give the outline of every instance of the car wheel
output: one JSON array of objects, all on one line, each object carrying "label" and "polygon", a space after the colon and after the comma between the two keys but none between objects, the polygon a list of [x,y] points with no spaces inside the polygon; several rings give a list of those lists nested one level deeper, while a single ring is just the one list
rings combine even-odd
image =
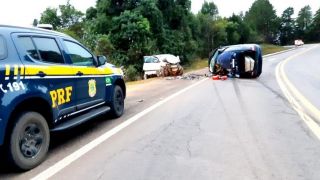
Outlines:
[{"label": "car wheel", "polygon": [[22,170],[28,170],[33,168],[43,162],[45,158],[48,151],[50,140],[50,134],[48,125],[44,117],[40,114],[36,112],[25,112],[18,116],[15,124],[14,124],[10,138],[9,145],[8,157],[11,163],[16,167]]},{"label": "car wheel", "polygon": [[120,86],[116,85],[115,85],[113,93],[112,101],[110,106],[111,110],[111,112],[110,110],[112,116],[117,118],[121,116],[123,114],[124,110],[124,97],[123,92]]}]

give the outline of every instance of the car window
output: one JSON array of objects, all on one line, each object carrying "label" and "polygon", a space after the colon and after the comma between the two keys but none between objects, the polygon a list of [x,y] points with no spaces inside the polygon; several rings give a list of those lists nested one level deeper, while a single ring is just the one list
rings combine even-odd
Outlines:
[{"label": "car window", "polygon": [[64,61],[63,57],[55,40],[55,39],[50,38],[46,38],[34,37],[33,39],[36,46],[40,54],[41,60],[45,62],[54,63],[64,63]]},{"label": "car window", "polygon": [[68,52],[72,62],[72,64],[80,66],[93,66],[94,64],[94,59],[91,53],[90,53],[85,49],[81,46],[75,43],[68,41],[64,41],[66,46],[68,50]]},{"label": "car window", "polygon": [[6,58],[7,52],[5,41],[3,37],[1,35],[0,37],[0,59],[2,59]]},{"label": "car window", "polygon": [[147,63],[159,63],[159,60],[157,58],[149,56],[145,57],[144,58],[144,62]]},{"label": "car window", "polygon": [[24,54],[22,55],[28,55],[34,59],[36,60],[40,60],[40,56],[33,43],[31,37],[19,37],[18,40],[19,44],[21,44],[21,46],[23,49]]}]

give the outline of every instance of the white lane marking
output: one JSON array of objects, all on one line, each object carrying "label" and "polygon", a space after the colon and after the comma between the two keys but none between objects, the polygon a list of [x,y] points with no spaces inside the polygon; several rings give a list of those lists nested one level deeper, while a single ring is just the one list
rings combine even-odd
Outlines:
[{"label": "white lane marking", "polygon": [[320,111],[309,101],[303,96],[301,92],[298,91],[290,81],[286,75],[284,69],[284,67],[287,63],[288,62],[294,58],[303,54],[319,46],[314,46],[302,52],[290,57],[285,60],[280,64],[279,63],[280,68],[281,76],[289,89],[293,94],[299,101],[299,102],[311,112],[314,117],[319,117],[320,119]]},{"label": "white lane marking", "polygon": [[299,115],[309,128],[315,135],[319,140],[320,138],[320,127],[317,123],[317,120],[315,120],[306,113],[305,110],[309,111],[314,117],[319,118],[320,116],[320,111],[301,94],[293,85],[289,80],[285,73],[284,68],[285,64],[289,61],[296,57],[301,55],[319,46],[315,46],[313,47],[308,49],[300,53],[294,55],[279,63],[276,68],[276,77],[279,85],[284,94],[294,109]]},{"label": "white lane marking", "polygon": [[51,177],[70,164],[91,150],[111,137],[130,125],[153,110],[157,108],[172,99],[192,88],[200,84],[206,80],[208,79],[206,78],[198,82],[183,89],[164,99],[153,105],[141,112],[132,117],[105,133],[100,136],[84,146],[63,159],[58,162],[44,171],[33,178],[30,180],[42,180],[47,179]]}]

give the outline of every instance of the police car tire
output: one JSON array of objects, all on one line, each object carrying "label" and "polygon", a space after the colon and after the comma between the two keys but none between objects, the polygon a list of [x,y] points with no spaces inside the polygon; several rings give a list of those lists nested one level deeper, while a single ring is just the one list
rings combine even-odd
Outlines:
[{"label": "police car tire", "polygon": [[117,85],[115,85],[113,93],[112,101],[111,101],[110,105],[111,111],[110,109],[111,116],[117,118],[121,116],[123,114],[124,110],[124,97],[123,92],[121,87]]},{"label": "police car tire", "polygon": [[[21,113],[13,127],[12,132],[10,137],[9,146],[8,156],[9,160],[13,166],[21,170],[28,170],[33,168],[37,166],[44,161],[45,158],[48,151],[50,140],[50,134],[48,125],[44,117],[40,114],[36,112],[28,111],[30,112],[25,112]],[[27,128],[31,129],[31,125],[36,129],[34,134],[40,134],[42,140],[41,141],[40,148],[38,145],[38,151],[35,155],[31,157],[27,157],[22,153],[21,146],[23,138],[20,136],[26,136],[24,131],[28,129]]]}]

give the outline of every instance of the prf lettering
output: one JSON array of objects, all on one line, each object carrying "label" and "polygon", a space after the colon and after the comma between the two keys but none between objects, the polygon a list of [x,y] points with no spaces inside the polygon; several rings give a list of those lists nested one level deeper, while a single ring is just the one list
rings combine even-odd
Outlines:
[{"label": "prf lettering", "polygon": [[56,105],[60,105],[70,102],[72,93],[72,86],[68,86],[70,87],[62,88],[50,91],[50,95],[52,100],[52,108],[54,108],[58,106]]}]

